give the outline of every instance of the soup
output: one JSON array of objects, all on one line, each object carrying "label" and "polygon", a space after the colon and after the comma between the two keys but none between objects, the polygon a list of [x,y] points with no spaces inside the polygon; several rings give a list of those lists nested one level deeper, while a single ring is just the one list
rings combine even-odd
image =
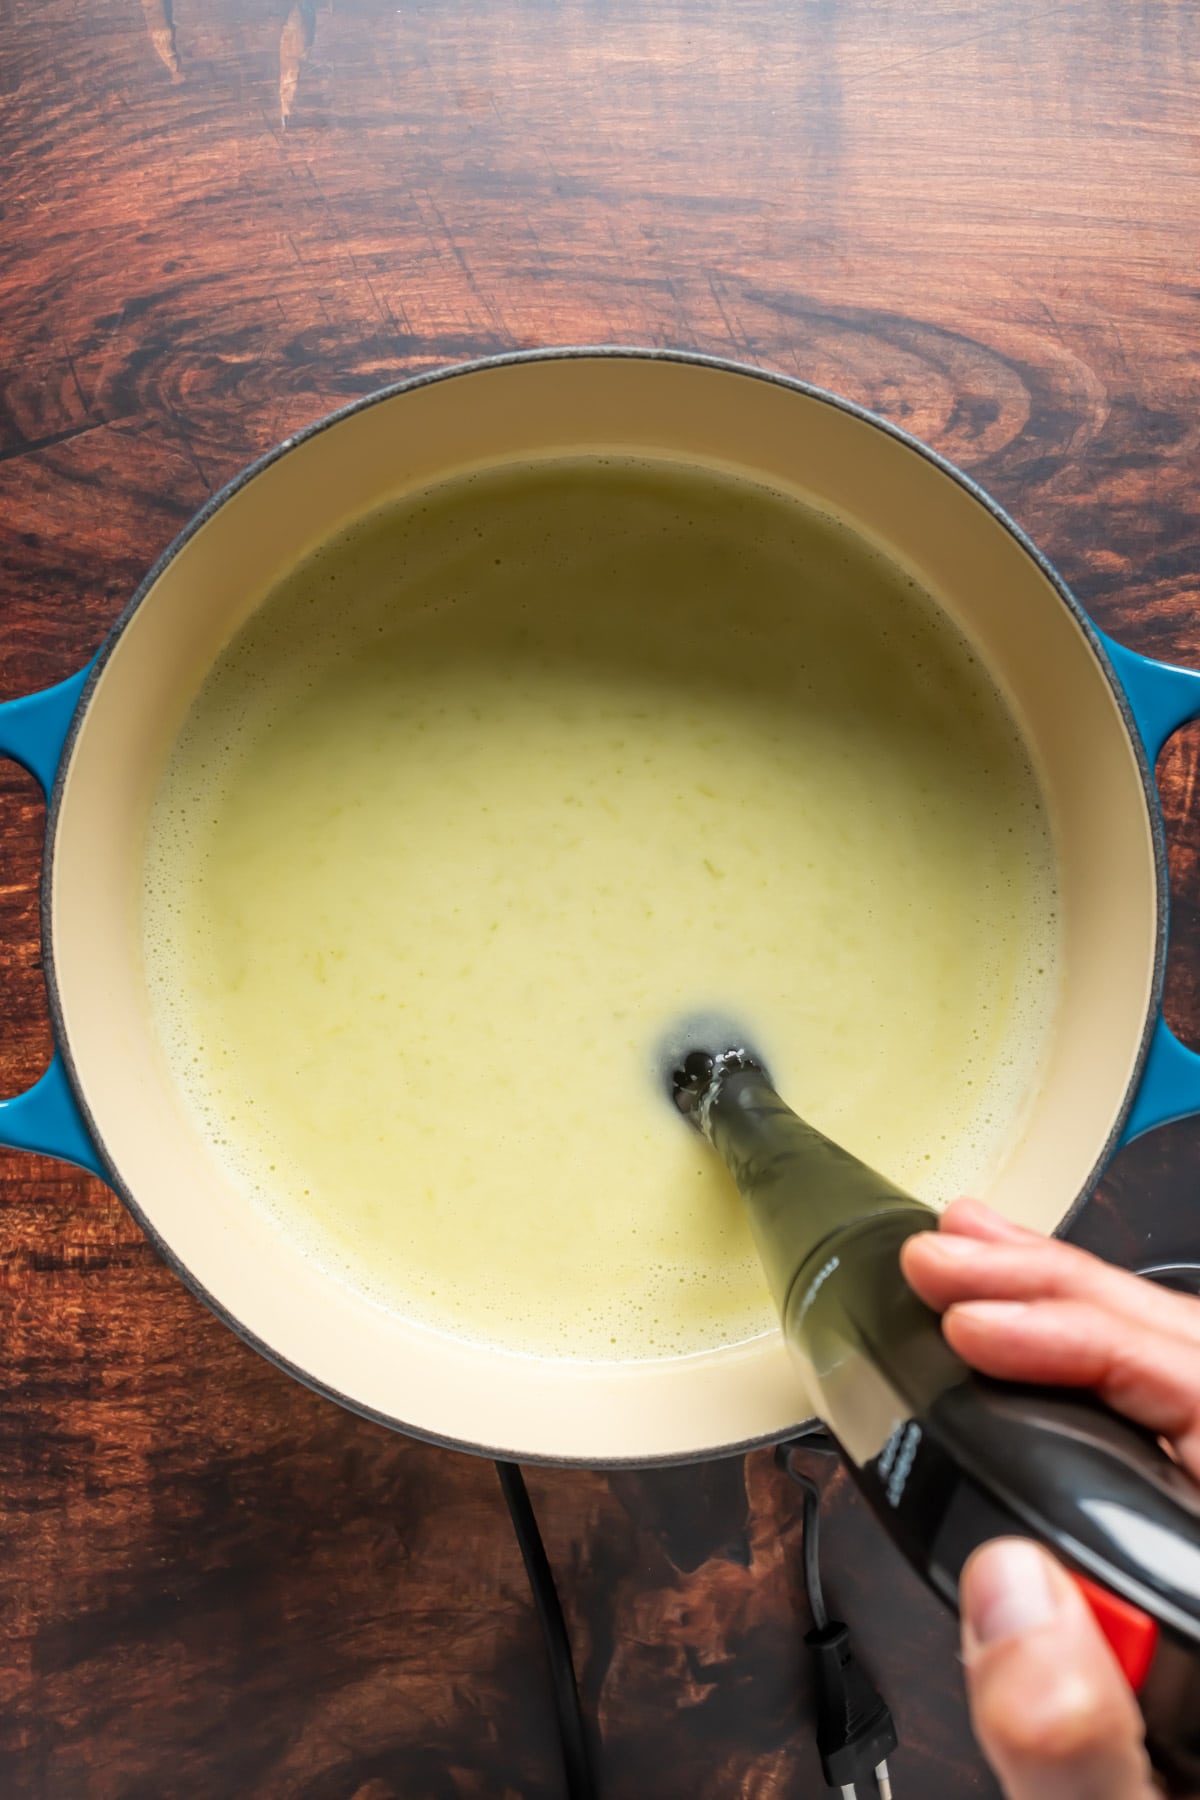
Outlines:
[{"label": "soup", "polygon": [[669,1103],[665,1075],[696,1020],[749,1037],[789,1103],[856,1154],[932,1203],[987,1186],[1020,1130],[1058,996],[1055,861],[1041,790],[1016,721],[962,635],[912,579],[841,524],[732,472],[627,458],[582,456],[483,470],[397,501],[320,547],[280,582],[223,651],[181,725],[148,824],[144,909],[146,978],[162,1049],[226,1172],[308,1253],[372,1299],[428,1327],[534,1355],[632,1359],[693,1355],[777,1329],[746,1222],[724,1167]]}]

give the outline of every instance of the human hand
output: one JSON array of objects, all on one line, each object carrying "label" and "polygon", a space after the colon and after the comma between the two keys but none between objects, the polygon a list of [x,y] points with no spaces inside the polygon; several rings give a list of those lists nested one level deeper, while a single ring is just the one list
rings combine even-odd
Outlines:
[{"label": "human hand", "polygon": [[[957,1201],[945,1212],[939,1231],[918,1234],[905,1245],[901,1264],[911,1285],[942,1317],[946,1340],[973,1367],[999,1378],[1089,1387],[1111,1407],[1168,1439],[1183,1466],[1200,1481],[1200,1303],[1118,1270],[1080,1250],[1013,1225],[977,1202]],[[1142,1743],[1143,1725],[1136,1701],[1083,1598],[1053,1556],[1026,1540],[1008,1539],[985,1545],[968,1561],[960,1585],[964,1661],[973,1727],[1010,1800],[1146,1800],[1156,1792]]]}]

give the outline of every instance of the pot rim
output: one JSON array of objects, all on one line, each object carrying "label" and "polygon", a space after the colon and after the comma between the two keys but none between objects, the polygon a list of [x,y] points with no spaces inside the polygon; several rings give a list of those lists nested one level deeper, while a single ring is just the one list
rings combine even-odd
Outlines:
[{"label": "pot rim", "polygon": [[1169,888],[1165,832],[1153,771],[1127,695],[1094,623],[1050,561],[1005,509],[974,479],[910,432],[868,409],[803,379],[727,357],[686,350],[602,344],[544,347],[500,353],[425,370],[363,395],[286,437],[243,468],[209,498],[158,557],[108,631],[89,669],[70,723],[47,804],[40,895],[40,919],[45,982],[52,1032],[72,1091],[111,1186],[167,1266],[223,1324],[282,1372],[359,1417],[436,1446],[492,1459],[553,1466],[613,1469],[663,1467],[736,1456],[785,1440],[813,1421],[799,1421],[785,1432],[753,1437],[701,1454],[684,1452],[655,1457],[603,1458],[561,1457],[484,1445],[437,1434],[359,1402],[288,1359],[243,1324],[200,1283],[141,1209],[111,1156],[90,1109],[66,1032],[54,952],[52,905],[55,851],[62,797],[77,737],[98,681],[128,625],[174,559],[219,510],[273,464],[323,432],[376,405],[435,383],[521,364],[605,358],[685,364],[756,379],[812,399],[875,428],[918,455],[958,485],[1004,529],[1039,570],[1080,629],[1112,693],[1136,761],[1150,826],[1155,870],[1155,939],[1151,991],[1133,1069],[1112,1128],[1083,1186],[1056,1225],[1054,1235],[1061,1235],[1077,1218],[1114,1153],[1140,1085],[1161,1000],[1165,969]]}]

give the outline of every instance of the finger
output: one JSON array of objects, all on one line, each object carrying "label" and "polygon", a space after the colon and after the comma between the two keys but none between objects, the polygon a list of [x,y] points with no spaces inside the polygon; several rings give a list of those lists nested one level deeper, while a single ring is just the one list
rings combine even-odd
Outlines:
[{"label": "finger", "polygon": [[1200,1300],[1172,1293],[1062,1241],[1030,1235],[1022,1241],[986,1240],[951,1233],[930,1231],[916,1234],[904,1244],[901,1255],[903,1272],[915,1291],[935,1310],[942,1311],[956,1302],[975,1299],[1034,1300],[1045,1298],[1076,1299],[1093,1303],[1118,1316],[1200,1346]]},{"label": "finger", "polygon": [[1009,1800],[1149,1800],[1154,1791],[1144,1747],[1142,1719],[1132,1693],[1082,1597],[1059,1565],[1040,1547],[1021,1539],[999,1539],[978,1549],[965,1566],[960,1584],[964,1664],[974,1731]]},{"label": "finger", "polygon": [[988,1241],[1019,1242],[1044,1241],[1044,1235],[1017,1224],[977,1199],[962,1197],[951,1202],[940,1215],[940,1230]]},{"label": "finger", "polygon": [[1088,1387],[1116,1411],[1172,1441],[1181,1462],[1200,1481],[1200,1349],[1082,1301],[1049,1299],[1031,1302],[979,1300],[953,1305],[942,1319],[945,1337],[957,1354],[981,1372],[1001,1379]]}]

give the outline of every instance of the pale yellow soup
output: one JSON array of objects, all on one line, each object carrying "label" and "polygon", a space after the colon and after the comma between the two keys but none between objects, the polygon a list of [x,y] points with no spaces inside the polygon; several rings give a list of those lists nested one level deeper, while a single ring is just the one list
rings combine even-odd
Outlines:
[{"label": "pale yellow soup", "polygon": [[442,485],[364,519],[287,575],[226,649],[198,695],[171,754],[150,821],[145,880],[145,971],[164,1051],[230,1178],[315,1258],[376,1303],[439,1330],[538,1355],[634,1359],[698,1353],[776,1329],[746,1222],[723,1166],[668,1102],[664,1073],[689,1038],[727,1029],[753,1041],[789,1103],[856,1153],[931,1202],[990,1186],[1036,1086],[1058,990],[1055,860],[1041,793],[1018,727],[964,638],[915,583],[848,530],[797,502],[730,474],[622,458],[576,458],[491,470]]}]

